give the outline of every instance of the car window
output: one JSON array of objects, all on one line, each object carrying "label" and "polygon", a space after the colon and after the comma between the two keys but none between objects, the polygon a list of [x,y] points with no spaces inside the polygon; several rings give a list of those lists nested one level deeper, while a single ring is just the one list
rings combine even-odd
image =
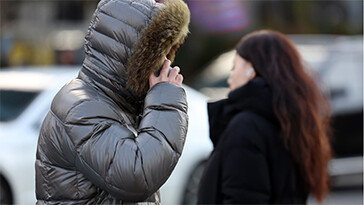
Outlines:
[{"label": "car window", "polygon": [[9,90],[0,90],[0,121],[3,122],[9,121],[13,120],[19,116],[25,109],[35,98],[39,93],[40,92],[34,91],[29,91]]}]

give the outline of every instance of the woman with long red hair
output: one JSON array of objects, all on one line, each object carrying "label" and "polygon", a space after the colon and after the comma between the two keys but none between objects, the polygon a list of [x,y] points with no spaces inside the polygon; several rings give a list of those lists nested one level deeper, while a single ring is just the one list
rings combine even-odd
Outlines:
[{"label": "woman with long red hair", "polygon": [[328,163],[331,157],[331,149],[329,141],[329,134],[330,128],[328,102],[304,67],[301,57],[292,42],[284,35],[276,31],[262,30],[246,35],[237,46],[233,69],[228,81],[230,92],[228,98],[208,105],[210,129],[210,137],[214,145],[214,150],[207,164],[200,186],[198,197],[199,204],[239,203],[286,204],[306,204],[308,193],[312,193],[320,203],[329,192],[329,184]]}]

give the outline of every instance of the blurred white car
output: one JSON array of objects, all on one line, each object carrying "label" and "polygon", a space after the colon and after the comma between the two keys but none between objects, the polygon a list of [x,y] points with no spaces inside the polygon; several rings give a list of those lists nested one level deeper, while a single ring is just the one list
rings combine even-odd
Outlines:
[{"label": "blurred white car", "polygon": [[[41,124],[50,107],[51,101],[60,88],[67,82],[76,77],[80,67],[49,67],[43,68],[28,67],[24,68],[14,68],[4,69],[0,71],[0,131],[0,204],[33,204],[36,202],[35,191],[35,170],[34,166],[36,153],[37,140]],[[189,125],[187,137],[184,150],[180,159],[173,173],[169,179],[161,188],[162,204],[172,204],[181,203],[189,198],[188,193],[195,192],[196,182],[190,177],[200,170],[199,167],[209,155],[212,149],[212,145],[208,136],[208,125],[206,104],[207,98],[198,92],[184,85],[186,91],[189,108],[188,112],[189,116]]]}]

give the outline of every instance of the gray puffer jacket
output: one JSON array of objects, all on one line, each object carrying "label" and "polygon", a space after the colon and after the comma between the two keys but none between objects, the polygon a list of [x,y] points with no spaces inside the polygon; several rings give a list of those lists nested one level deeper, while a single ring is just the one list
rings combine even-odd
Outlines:
[{"label": "gray puffer jacket", "polygon": [[35,164],[36,174],[36,190],[37,204],[122,204],[126,202],[160,202],[158,189],[163,185],[172,172],[182,152],[188,125],[187,104],[184,89],[167,82],[158,83],[149,90],[148,78],[151,73],[158,71],[166,55],[172,60],[176,51],[188,33],[189,13],[187,6],[182,0],[169,0],[163,5],[150,0],[102,0],[95,11],[85,38],[85,48],[86,56],[81,70],[78,76],[63,87],[54,98],[50,110],[43,123],[39,137]]}]

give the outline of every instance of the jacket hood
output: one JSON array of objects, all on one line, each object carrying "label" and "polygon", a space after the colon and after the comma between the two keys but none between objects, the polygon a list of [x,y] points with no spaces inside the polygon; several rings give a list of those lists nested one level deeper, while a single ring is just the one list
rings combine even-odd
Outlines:
[{"label": "jacket hood", "polygon": [[78,77],[93,84],[102,90],[117,103],[132,113],[138,111],[149,88],[149,75],[153,72],[159,70],[163,63],[165,55],[173,62],[175,53],[184,40],[188,33],[188,26],[190,19],[190,13],[186,4],[181,0],[168,0],[163,4],[157,3],[153,0],[101,0],[98,5],[96,10],[93,15],[85,39],[85,51],[86,55],[83,65]]}]

